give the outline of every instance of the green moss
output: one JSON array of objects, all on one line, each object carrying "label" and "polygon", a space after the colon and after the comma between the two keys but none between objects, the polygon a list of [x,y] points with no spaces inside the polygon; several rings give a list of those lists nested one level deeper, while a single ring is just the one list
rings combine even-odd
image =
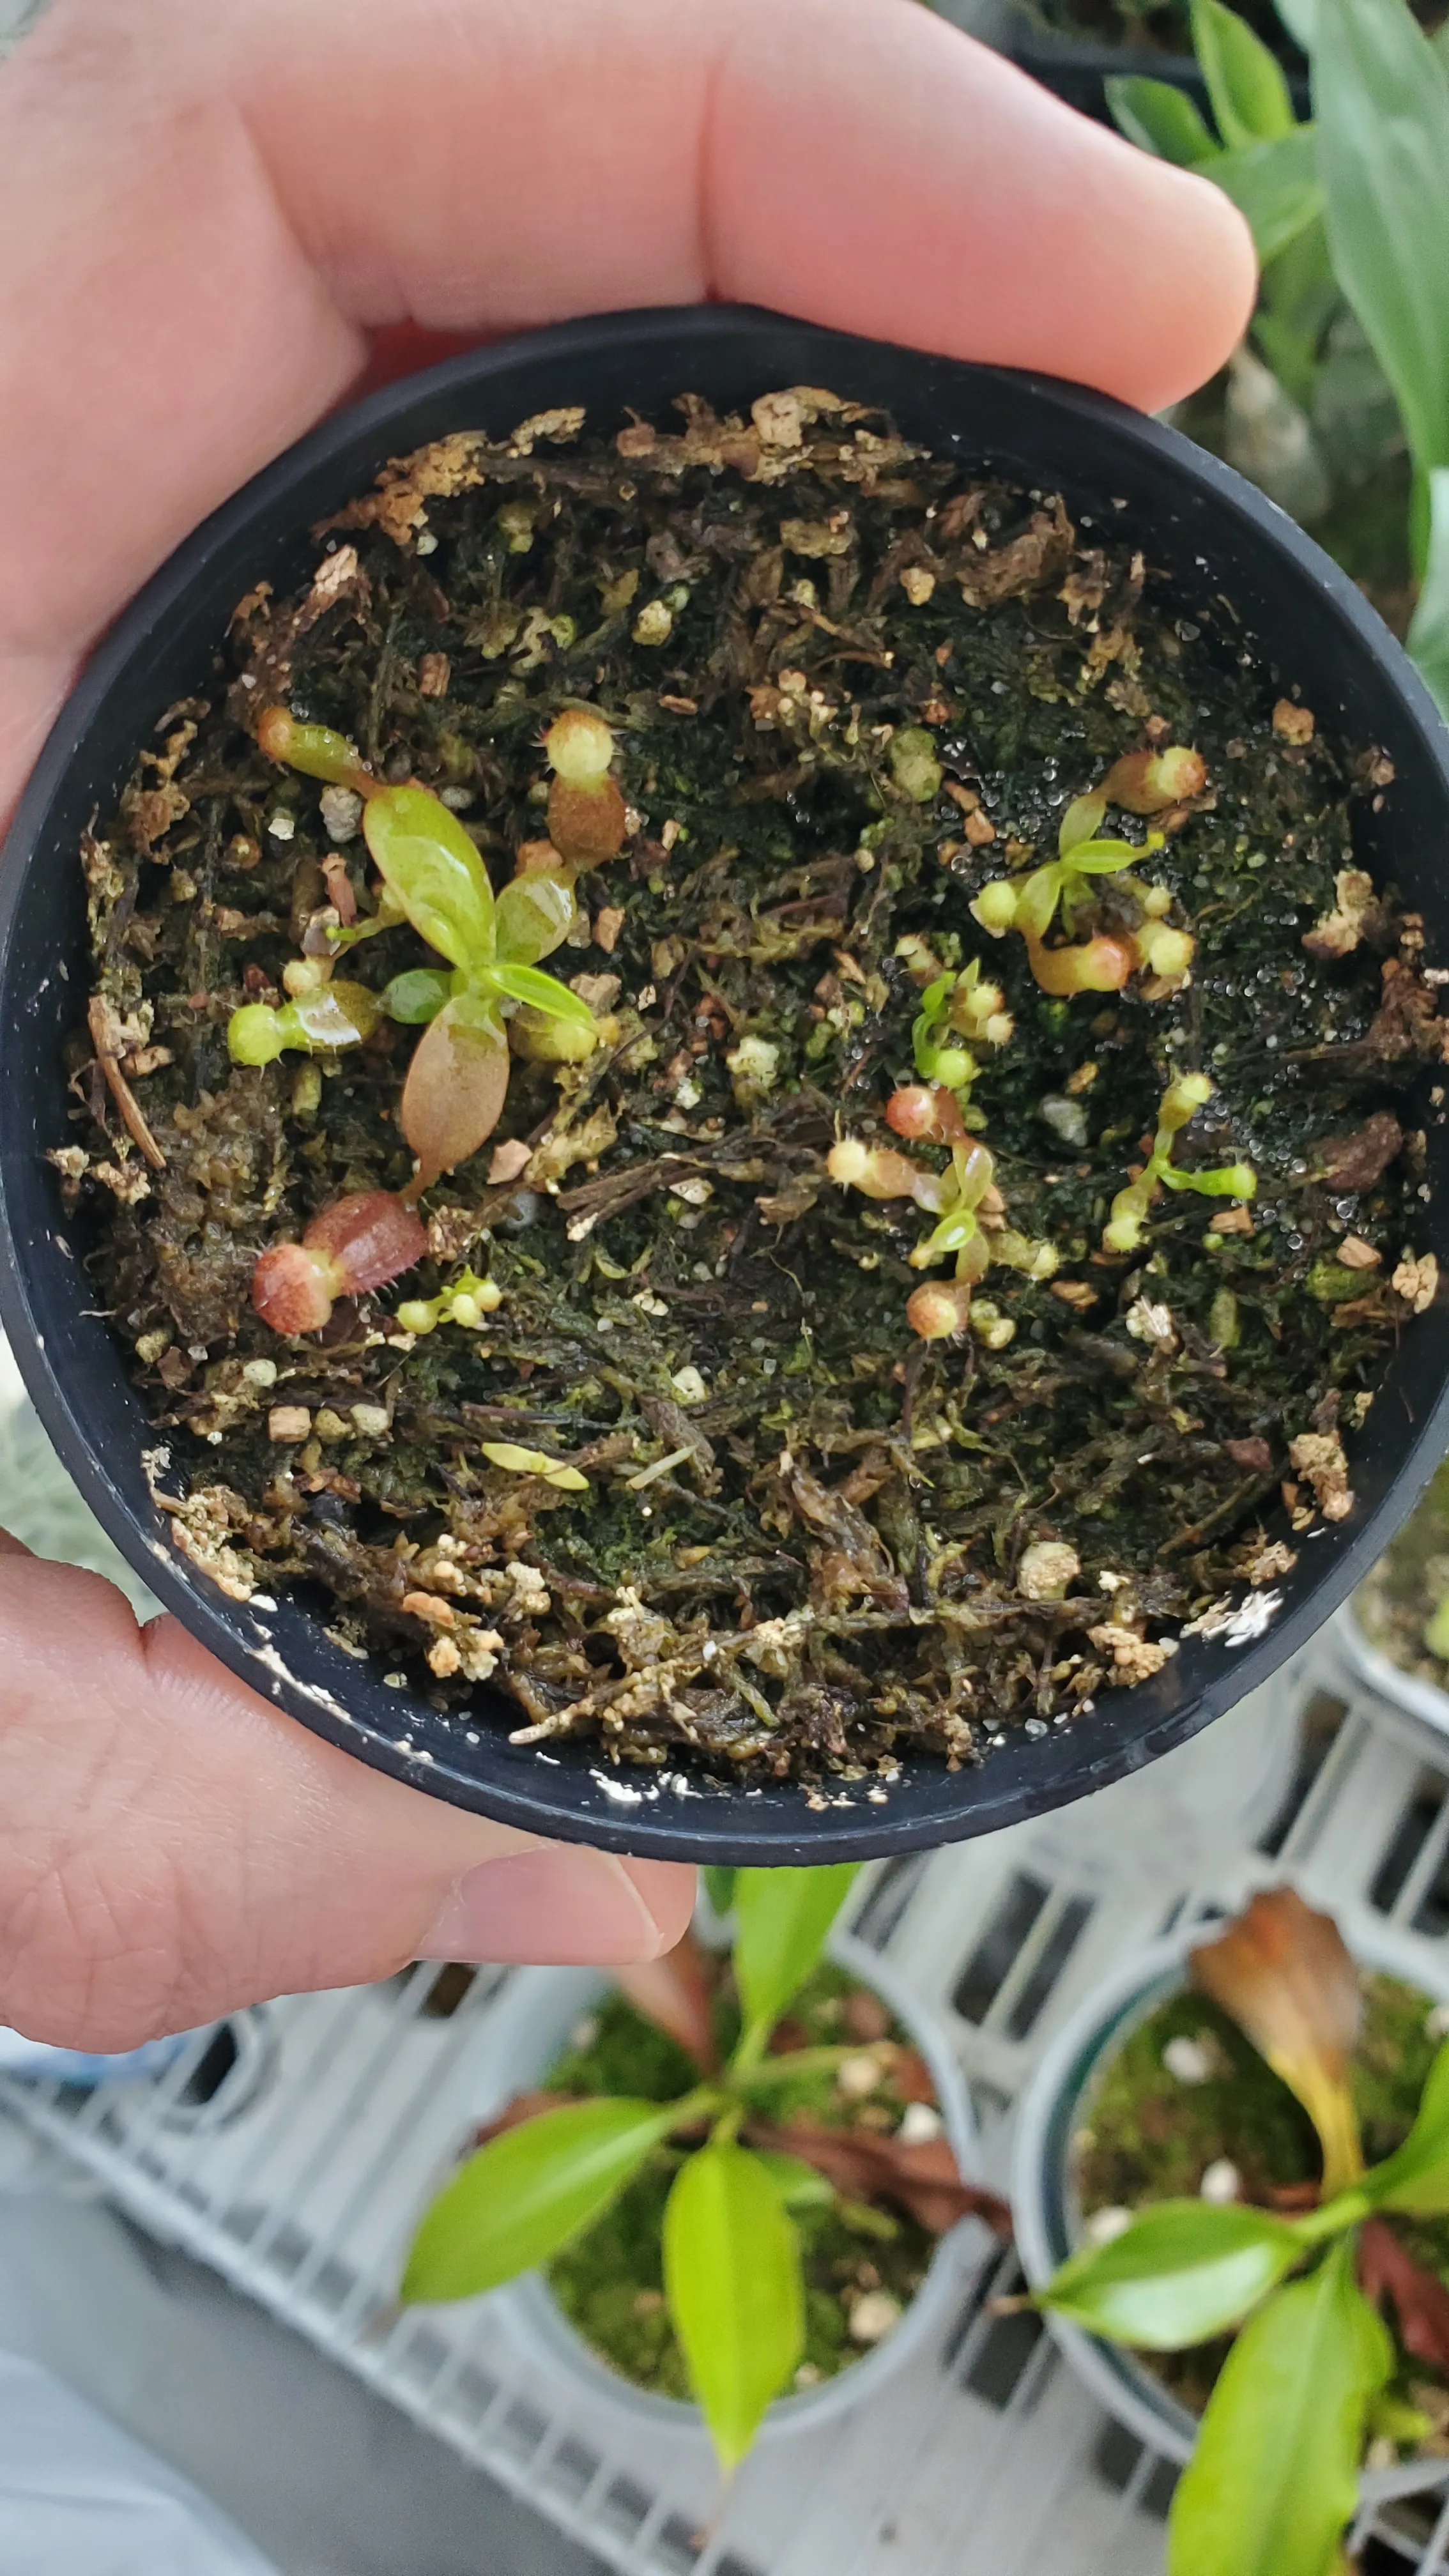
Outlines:
[{"label": "green moss", "polygon": [[[682,2153],[663,2147],[601,2220],[550,2263],[546,2277],[562,2309],[600,2358],[634,2384],[668,2397],[689,2398],[688,2376],[664,2303],[661,2237],[664,2208]],[[885,2290],[905,2309],[923,2281],[936,2242],[926,2230],[894,2207],[857,2206],[837,2198],[829,2204],[794,2211],[806,2284],[806,2341],[796,2387],[803,2388],[835,2375],[862,2355],[847,2333],[850,2303],[865,2290]],[[579,2096],[620,2091],[664,2100],[695,2080],[690,2061],[615,1993],[604,2001],[583,2046],[568,2051],[545,2079],[549,2087]],[[792,2006],[786,2030],[792,2046],[837,2044],[843,2039],[842,2006],[855,1983],[828,1963],[819,1968]],[[849,2127],[860,2119],[862,2106],[844,2101],[830,2072],[817,2069],[769,2096],[769,2118],[780,2126],[799,2113],[822,2125]],[[895,2129],[907,2104],[887,2075],[869,2098],[870,2114]],[[728,1984],[719,1995],[718,2035],[726,2048],[738,2030],[738,2009]],[[888,2036],[905,2037],[894,2023]]]}]

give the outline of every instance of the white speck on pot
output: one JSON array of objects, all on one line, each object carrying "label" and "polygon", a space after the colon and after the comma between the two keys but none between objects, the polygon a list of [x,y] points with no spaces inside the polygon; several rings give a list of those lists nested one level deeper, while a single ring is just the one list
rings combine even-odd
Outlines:
[{"label": "white speck on pot", "polygon": [[1200,2197],[1212,2205],[1225,2206],[1237,2201],[1241,2194],[1241,2176],[1237,2167],[1229,2158],[1215,2159],[1204,2171],[1199,2187]]}]

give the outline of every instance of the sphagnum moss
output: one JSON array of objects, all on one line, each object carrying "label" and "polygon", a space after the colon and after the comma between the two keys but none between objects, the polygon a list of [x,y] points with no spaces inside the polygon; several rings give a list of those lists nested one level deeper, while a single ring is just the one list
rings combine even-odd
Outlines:
[{"label": "sphagnum moss", "polygon": [[[691,398],[681,434],[638,423],[610,440],[557,413],[499,442],[463,435],[397,464],[325,534],[310,592],[248,595],[196,696],[164,714],[118,805],[84,843],[98,967],[62,1184],[96,1218],[92,1268],[182,1475],[175,1540],[228,1587],[306,1585],[337,1636],[462,1711],[485,1680],[511,1692],[523,1742],[585,1733],[613,1757],[757,1776],[892,1778],[907,1753],[976,1759],[1007,1727],[1088,1721],[1098,1691],[1160,1669],[1180,1624],[1288,1560],[1258,1518],[1284,1488],[1295,1527],[1349,1508],[1351,1443],[1389,1339],[1430,1298],[1409,1087],[1443,1044],[1417,923],[1352,867],[1353,801],[1393,790],[1374,747],[1325,744],[1306,710],[1172,596],[1132,541],[907,446],[881,416],[797,389],[723,424]],[[388,816],[450,847],[492,925],[433,945]],[[284,1247],[286,1268],[320,1251],[327,1322],[279,1332],[251,1302]],[[495,1095],[452,1098],[436,1033],[473,1013]],[[349,1200],[371,1201],[373,1276],[354,1275]],[[528,969],[498,923],[551,906]]]}]

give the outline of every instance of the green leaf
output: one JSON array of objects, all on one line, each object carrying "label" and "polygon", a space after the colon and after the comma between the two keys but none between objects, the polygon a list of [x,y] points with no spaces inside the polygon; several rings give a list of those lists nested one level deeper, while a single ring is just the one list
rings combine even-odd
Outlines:
[{"label": "green leaf", "polygon": [[597,1025],[592,1011],[582,998],[557,979],[532,966],[498,963],[487,970],[487,982],[492,989],[519,1003],[527,1005],[561,1022],[592,1028]]},{"label": "green leaf", "polygon": [[1412,452],[1422,469],[1449,464],[1449,156],[1449,61],[1430,44],[1402,0],[1319,0],[1314,76],[1319,172],[1325,189],[1328,236],[1338,279],[1395,391]]},{"label": "green leaf", "polygon": [[403,1024],[422,1024],[433,1020],[449,998],[451,978],[435,970],[418,969],[406,972],[392,979],[382,994],[382,1006],[389,1017]]},{"label": "green leaf", "polygon": [[719,1865],[705,1865],[700,1873],[713,1911],[722,1920],[734,1909],[737,1868]]},{"label": "green leaf", "polygon": [[1447,2040],[1437,2053],[1421,2096],[1418,2113],[1408,2135],[1393,2155],[1370,2170],[1356,2187],[1377,2207],[1429,2215],[1449,2212],[1449,2044]]},{"label": "green leaf", "polygon": [[1104,2245],[1082,2249],[1064,2263],[1039,2295],[1041,2304],[1105,2337],[1157,2350],[1181,2350],[1231,2328],[1303,2258],[1303,2246],[1288,2223],[1238,2204],[1219,2207],[1195,2199],[1149,2206],[1124,2232]]},{"label": "green leaf", "polygon": [[573,923],[578,912],[572,888],[557,873],[544,869],[510,881],[497,898],[495,916],[496,954],[500,960],[530,966],[559,947]]},{"label": "green leaf", "polygon": [[1430,2418],[1421,2411],[1389,2392],[1382,2392],[1370,2401],[1365,2429],[1370,2438],[1382,2437],[1400,2445],[1418,2447],[1430,2436],[1434,2428]]},{"label": "green leaf", "polygon": [[1317,29],[1317,0],[1276,0],[1277,14],[1294,40],[1305,54],[1312,55]]},{"label": "green leaf", "polygon": [[713,2141],[685,2162],[673,2184],[665,2211],[663,2242],[666,2296],[694,2389],[722,2464],[731,2469],[748,2453],[767,2406],[791,2379],[804,2345],[804,2293],[798,2238],[771,2175],[757,2156],[732,2141]]},{"label": "green leaf", "polygon": [[844,1864],[813,1869],[740,1869],[735,1881],[737,1927],[733,1958],[746,2023],[735,2058],[747,2065],[761,2054],[770,2031],[819,1958],[824,1942],[856,1875],[856,1865]]},{"label": "green leaf", "polygon": [[1196,2447],[1176,2490],[1170,2524],[1167,2576],[1330,2576],[1341,2534],[1355,2509],[1367,2410],[1392,2373],[1394,2351],[1386,2327],[1355,2282],[1353,2239],[1344,2239],[1315,2274],[1280,2291],[1245,2327],[1228,2355],[1202,2422]]},{"label": "green leaf", "polygon": [[481,856],[456,816],[430,790],[406,785],[372,795],[364,809],[363,828],[372,857],[407,918],[426,941],[454,965],[474,973],[493,960],[494,897]]},{"label": "green leaf", "polygon": [[1243,18],[1219,0],[1192,0],[1191,17],[1194,47],[1222,139],[1230,150],[1293,132],[1296,121],[1286,78],[1278,61]]},{"label": "green leaf", "polygon": [[1140,148],[1179,166],[1193,168],[1210,161],[1219,148],[1195,104],[1178,86],[1146,77],[1109,77],[1105,84],[1108,107],[1121,133]]},{"label": "green leaf", "polygon": [[786,2210],[830,2205],[836,2198],[835,2188],[820,2170],[803,2159],[773,2150],[754,2150],[758,2160],[770,2176]]},{"label": "green leaf", "polygon": [[620,2098],[594,2100],[545,2112],[502,2133],[475,2153],[439,2193],[420,2223],[409,2252],[400,2295],[405,2304],[472,2297],[540,2264],[595,2220],[674,2125],[680,2107]]},{"label": "green leaf", "polygon": [[[1449,719],[1449,470],[1441,466],[1430,471],[1430,531],[1426,562],[1418,600],[1407,639],[1409,651],[1443,713]],[[1431,1652],[1442,1654],[1449,1648],[1449,1621],[1442,1603],[1424,1633]]]},{"label": "green leaf", "polygon": [[1324,195],[1317,170],[1315,129],[1305,124],[1287,135],[1223,153],[1203,172],[1232,199],[1249,223],[1260,264],[1267,266],[1323,215]]},{"label": "green leaf", "polygon": [[486,1441],[479,1444],[482,1455],[506,1472],[537,1475],[559,1490],[588,1491],[588,1478],[579,1470],[538,1450],[515,1443]]}]

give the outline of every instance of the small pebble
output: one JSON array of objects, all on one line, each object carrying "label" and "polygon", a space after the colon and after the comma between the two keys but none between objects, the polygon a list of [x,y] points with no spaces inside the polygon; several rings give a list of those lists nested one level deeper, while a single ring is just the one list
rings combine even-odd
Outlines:
[{"label": "small pebble", "polygon": [[932,2105],[921,2102],[912,2102],[907,2106],[895,2135],[904,2144],[928,2143],[938,2138],[944,2133],[944,2123],[940,2112]]},{"label": "small pebble", "polygon": [[1241,2176],[1236,2166],[1228,2158],[1219,2158],[1210,2163],[1203,2173],[1200,2184],[1200,2196],[1211,2205],[1224,2206],[1235,2202],[1241,2195]]},{"label": "small pebble", "polygon": [[1201,2040],[1186,2034],[1178,2034],[1168,2041],[1162,2052],[1162,2064],[1176,2080],[1186,2086],[1198,2086],[1208,2081],[1213,2071],[1211,2055]]},{"label": "small pebble", "polygon": [[363,813],[363,799],[357,792],[339,785],[330,785],[324,789],[319,802],[320,815],[329,840],[336,844],[346,843],[356,835]]},{"label": "small pebble", "polygon": [[856,2299],[849,2312],[849,2333],[852,2340],[860,2345],[871,2345],[880,2342],[893,2330],[902,2313],[900,2302],[889,2291],[871,2290]]},{"label": "small pebble", "polygon": [[1099,2247],[1110,2243],[1120,2236],[1131,2226],[1133,2213],[1125,2207],[1109,2205],[1095,2210],[1086,2219],[1083,2231],[1085,2241],[1090,2245]]},{"label": "small pebble", "polygon": [[882,2067],[874,2056],[862,2053],[848,2057],[841,2062],[836,2071],[836,2089],[849,2100],[863,2100],[875,2089],[881,2079]]}]

